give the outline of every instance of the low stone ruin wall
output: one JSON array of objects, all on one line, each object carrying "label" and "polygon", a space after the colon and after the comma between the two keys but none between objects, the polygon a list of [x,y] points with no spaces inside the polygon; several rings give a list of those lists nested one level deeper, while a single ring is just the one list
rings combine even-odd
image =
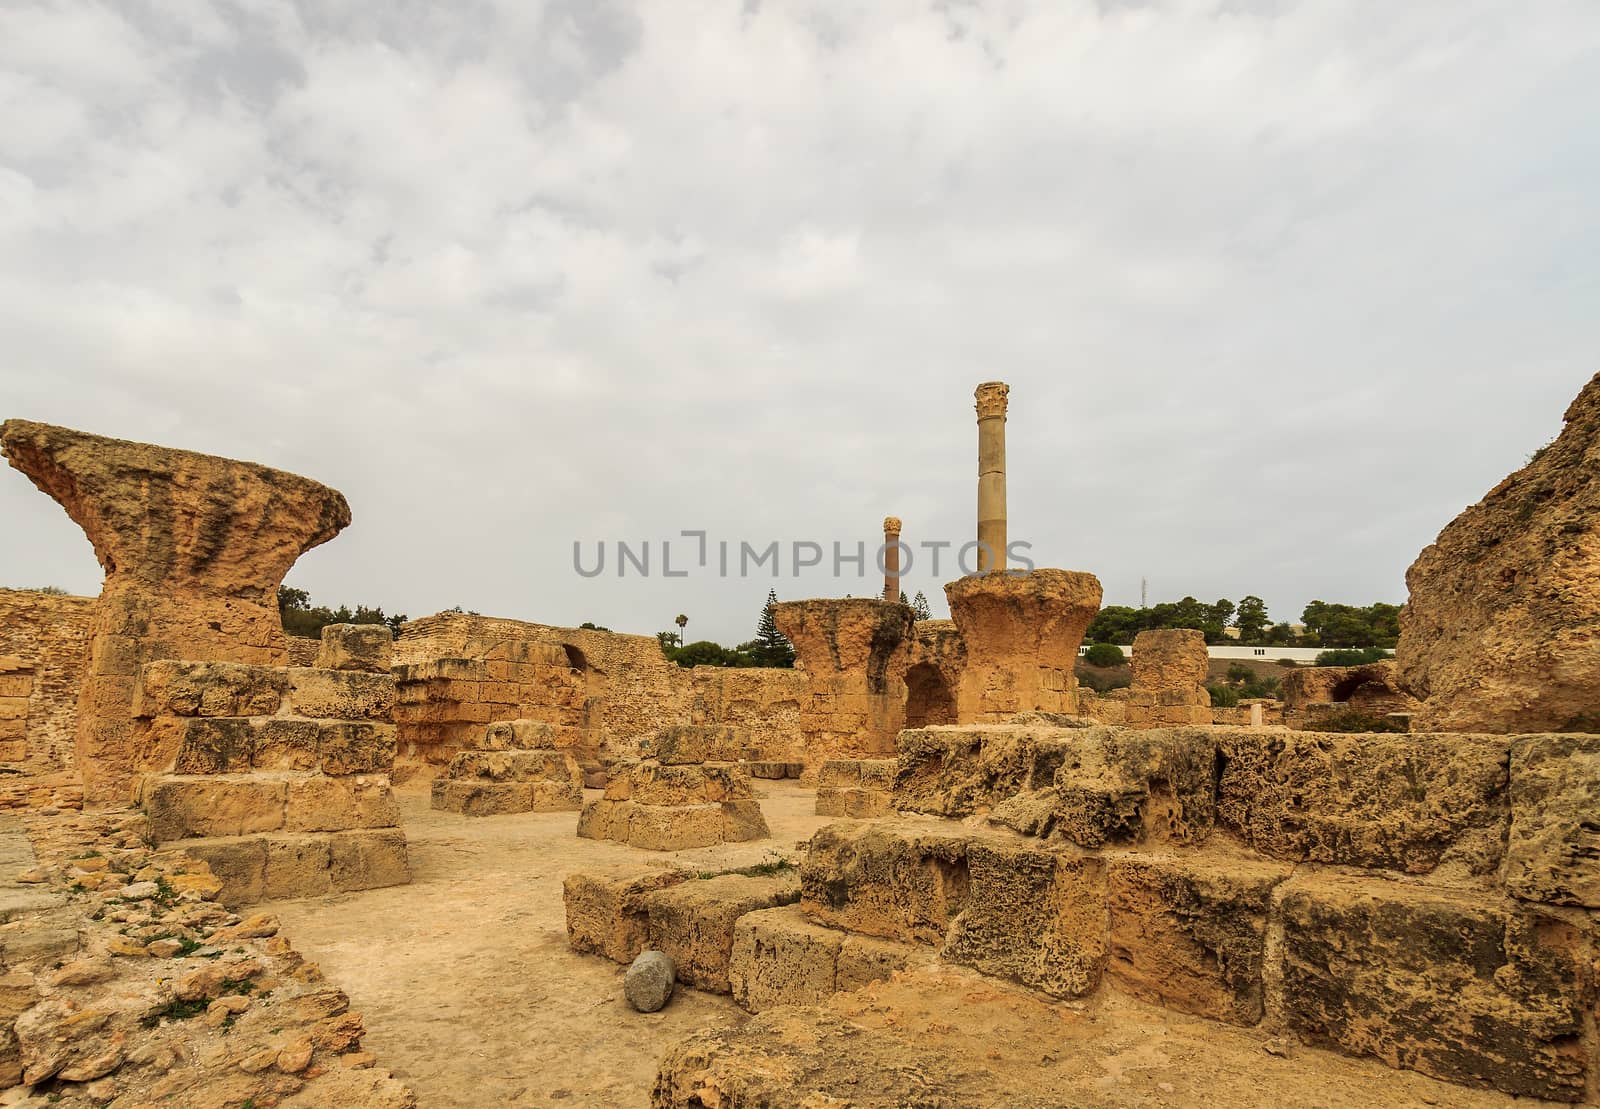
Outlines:
[{"label": "low stone ruin wall", "polygon": [[49,594],[31,590],[0,589],[0,767],[8,776],[48,774],[72,768],[80,688],[87,661],[87,646],[95,602],[93,598]]},{"label": "low stone ruin wall", "polygon": [[583,629],[570,629],[449,612],[407,623],[395,648],[399,753],[404,776],[431,778],[456,755],[477,745],[488,723],[524,719],[580,730],[583,740],[567,745],[585,766],[594,767],[603,758],[639,757],[647,740],[664,725],[738,725],[752,738],[751,760],[793,761],[801,757],[800,713],[807,685],[803,673],[784,669],[681,668],[665,658],[654,638]]}]

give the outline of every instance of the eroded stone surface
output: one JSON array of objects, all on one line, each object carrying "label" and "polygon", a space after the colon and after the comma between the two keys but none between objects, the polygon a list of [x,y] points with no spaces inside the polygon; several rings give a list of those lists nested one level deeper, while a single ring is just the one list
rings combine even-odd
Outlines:
[{"label": "eroded stone surface", "polygon": [[1517,738],[1511,749],[1510,782],[1511,823],[1506,853],[1505,885],[1517,898],[1554,904],[1600,907],[1600,736],[1544,735]]},{"label": "eroded stone surface", "polygon": [[942,944],[952,919],[965,907],[968,896],[967,849],[974,834],[958,826],[929,822],[896,822],[891,826],[868,822],[828,825],[813,836],[801,867],[802,907],[810,918],[823,925],[897,941],[933,945]]},{"label": "eroded stone surface", "polygon": [[1547,913],[1489,900],[1478,894],[1374,879],[1326,875],[1297,877],[1284,886],[1283,1004],[1290,1027],[1311,1041],[1469,1085],[1485,1085],[1512,1094],[1575,1102],[1583,1098],[1589,1065],[1581,1042],[1590,970],[1584,927]]},{"label": "eroded stone surface", "polygon": [[1401,635],[1396,655],[1403,687],[1425,702],[1413,720],[1413,731],[1600,732],[1600,640],[1593,631],[1600,622],[1600,546],[1593,537],[1600,504],[1600,377],[1597,373],[1568,408],[1561,435],[1444,528],[1406,573],[1410,599],[1400,615]]},{"label": "eroded stone surface", "polygon": [[1228,730],[1215,733],[1222,769],[1218,790],[1218,819],[1258,851],[1277,858],[1395,869],[1423,874],[1449,860],[1478,876],[1499,866],[1508,819],[1508,741],[1490,736],[1451,736],[1446,743],[1435,736],[1263,732]]}]

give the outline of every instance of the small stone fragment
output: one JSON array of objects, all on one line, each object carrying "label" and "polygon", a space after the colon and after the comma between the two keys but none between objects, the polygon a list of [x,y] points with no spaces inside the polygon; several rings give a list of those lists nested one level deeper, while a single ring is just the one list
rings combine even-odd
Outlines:
[{"label": "small stone fragment", "polygon": [[626,972],[624,983],[625,997],[633,1008],[640,1012],[655,1012],[664,1007],[672,995],[675,984],[675,970],[671,959],[661,951],[649,950],[639,953]]},{"label": "small stone fragment", "polygon": [[295,1074],[305,1070],[311,1060],[313,1052],[313,1044],[310,1036],[301,1036],[279,1052],[276,1058],[276,1067],[284,1073]]}]

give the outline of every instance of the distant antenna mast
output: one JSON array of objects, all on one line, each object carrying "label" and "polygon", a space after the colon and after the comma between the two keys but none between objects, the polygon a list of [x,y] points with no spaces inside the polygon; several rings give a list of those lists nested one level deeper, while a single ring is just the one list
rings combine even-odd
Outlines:
[{"label": "distant antenna mast", "polygon": [[1147,608],[1148,584],[1147,578],[1141,577],[1141,609]]}]

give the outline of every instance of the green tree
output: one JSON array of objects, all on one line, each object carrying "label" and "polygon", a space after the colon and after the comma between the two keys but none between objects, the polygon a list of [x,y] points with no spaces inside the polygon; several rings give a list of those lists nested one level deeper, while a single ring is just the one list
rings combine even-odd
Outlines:
[{"label": "green tree", "polygon": [[683,633],[689,618],[684,614],[680,614],[676,617],[674,622],[679,629],[678,638],[680,647],[683,646]]},{"label": "green tree", "polygon": [[1262,639],[1270,623],[1266,604],[1259,596],[1247,595],[1239,603],[1233,625],[1240,631],[1240,642],[1254,645]]},{"label": "green tree", "polygon": [[775,621],[774,610],[778,600],[775,590],[770,590],[759,620],[756,638],[748,646],[747,652],[756,665],[770,667],[793,668],[795,656],[793,645],[780,630]]},{"label": "green tree", "polygon": [[933,618],[928,600],[923,592],[919,590],[911,602],[911,606],[915,620],[929,620]]},{"label": "green tree", "polygon": [[1383,660],[1391,657],[1389,652],[1381,648],[1371,647],[1367,648],[1336,648],[1320,652],[1315,659],[1315,666],[1331,666],[1338,667],[1363,665]]},{"label": "green tree", "polygon": [[335,609],[313,605],[308,591],[280,585],[278,593],[280,615],[286,634],[302,637],[315,638],[320,636],[322,628],[331,624],[349,623],[360,624],[385,624],[397,637],[407,619],[404,614],[386,615],[381,608],[358,605],[353,611],[347,604]]},{"label": "green tree", "polygon": [[1127,660],[1119,646],[1107,643],[1094,643],[1088,648],[1083,657],[1085,662],[1092,666],[1103,668],[1124,666]]}]

